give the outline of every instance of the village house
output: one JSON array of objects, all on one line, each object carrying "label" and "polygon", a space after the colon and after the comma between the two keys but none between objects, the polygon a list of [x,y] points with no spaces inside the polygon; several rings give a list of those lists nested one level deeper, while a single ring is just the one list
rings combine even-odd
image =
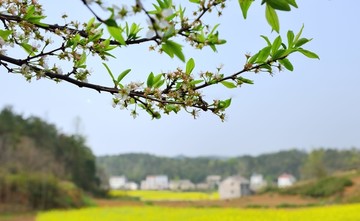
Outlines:
[{"label": "village house", "polygon": [[210,175],[206,177],[206,183],[207,183],[209,187],[207,188],[212,189],[217,189],[221,181],[221,176],[217,175]]},{"label": "village house", "polygon": [[110,189],[114,190],[121,189],[124,187],[127,181],[127,178],[124,176],[113,176],[109,178],[109,185]]},{"label": "village house", "polygon": [[133,182],[127,182],[126,184],[125,182],[124,189],[127,190],[136,190],[140,187],[139,186],[137,183]]},{"label": "village house", "polygon": [[257,192],[258,191],[265,187],[267,184],[268,183],[264,180],[263,175],[255,173],[251,175],[250,180],[250,188],[253,192]]},{"label": "village house", "polygon": [[172,190],[176,191],[179,190],[183,191],[186,190],[192,190],[196,188],[195,184],[193,183],[189,180],[174,180],[170,181],[169,185],[169,189]]},{"label": "village house", "polygon": [[245,178],[241,176],[231,176],[222,181],[219,186],[219,191],[220,199],[231,199],[249,195],[251,194],[250,187],[250,181]]},{"label": "village house", "polygon": [[199,190],[205,191],[210,189],[210,187],[208,183],[202,182],[204,183],[197,183],[196,185],[196,189]]},{"label": "village house", "polygon": [[165,175],[148,175],[145,180],[141,181],[141,189],[144,190],[161,190],[168,189],[169,187],[169,181],[167,176]]},{"label": "village house", "polygon": [[292,175],[290,174],[285,173],[281,174],[278,178],[277,183],[279,188],[282,188],[292,186],[296,181],[295,177]]}]

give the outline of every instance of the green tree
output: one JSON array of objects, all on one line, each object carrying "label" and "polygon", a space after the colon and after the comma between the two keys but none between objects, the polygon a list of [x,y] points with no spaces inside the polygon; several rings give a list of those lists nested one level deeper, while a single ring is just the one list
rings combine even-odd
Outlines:
[{"label": "green tree", "polygon": [[308,156],[304,163],[302,168],[301,169],[302,175],[304,179],[309,179],[313,178],[318,179],[323,178],[328,175],[327,174],[327,169],[324,162],[325,158],[324,159],[325,154],[325,150],[323,149],[316,149],[318,150],[313,150]]},{"label": "green tree", "polygon": [[[218,30],[219,24],[209,24],[205,15],[216,12],[219,16],[223,16],[223,9],[231,2],[226,0],[192,0],[175,4],[172,0],[159,0],[149,2],[138,0],[108,7],[107,1],[93,0],[82,0],[83,5],[92,13],[92,17],[85,18],[81,21],[67,21],[67,15],[63,16],[64,22],[49,23],[42,4],[36,0],[6,0],[0,2],[0,66],[8,72],[22,74],[28,82],[34,79],[48,79],[70,83],[78,86],[112,94],[113,106],[129,109],[135,118],[138,114],[139,109],[143,109],[153,118],[159,119],[162,114],[178,113],[182,109],[197,118],[199,111],[209,111],[218,116],[223,120],[225,116],[225,110],[231,105],[231,99],[218,100],[204,94],[203,89],[219,84],[230,89],[237,88],[244,84],[252,84],[252,81],[242,76],[246,72],[254,73],[263,72],[271,74],[278,70],[286,69],[292,71],[294,68],[288,56],[294,53],[300,53],[310,58],[319,58],[316,54],[303,48],[311,39],[301,37],[303,28],[296,34],[292,31],[287,32],[286,40],[279,35],[273,41],[262,35],[267,45],[252,55],[245,54],[243,68],[233,73],[223,73],[221,68],[204,71],[198,74],[194,73],[196,61],[185,56],[181,40],[186,40],[190,46],[196,49],[211,48],[215,53],[218,46],[226,43]],[[150,49],[166,54],[171,58],[179,58],[182,67],[166,73],[147,70],[147,78],[140,82],[124,83],[123,78],[132,74],[130,66],[124,70],[117,70],[109,64],[108,59],[116,59],[115,52],[143,43],[151,44]],[[261,4],[265,9],[265,17],[273,31],[279,33],[280,27],[277,11],[288,11],[298,7],[295,0],[262,0]],[[95,72],[108,72],[110,85],[103,85],[98,82],[93,82],[90,77],[91,67],[88,57],[93,57],[103,64],[103,69]],[[246,20],[248,9],[259,0],[238,0],[240,12]],[[143,18],[143,22],[133,23],[132,16]],[[108,13],[96,13],[100,9],[104,10]],[[23,50],[23,54],[16,53],[19,49]],[[65,12],[68,5],[64,5]],[[234,22],[234,29],[238,28]]]}]

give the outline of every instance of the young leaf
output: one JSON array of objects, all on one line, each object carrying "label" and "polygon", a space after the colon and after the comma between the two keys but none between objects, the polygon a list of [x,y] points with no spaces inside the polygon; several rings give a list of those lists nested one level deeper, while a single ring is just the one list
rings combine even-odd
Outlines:
[{"label": "young leaf", "polygon": [[228,100],[221,101],[219,102],[218,107],[220,109],[225,109],[229,107],[231,103],[231,99],[226,99]]},{"label": "young leaf", "polygon": [[189,75],[190,75],[193,70],[195,66],[195,63],[193,58],[190,58],[187,63],[186,66],[186,74]]},{"label": "young leaf", "polygon": [[220,83],[226,87],[232,89],[237,87],[233,82],[225,81],[221,81]]},{"label": "young leaf", "polygon": [[106,63],[101,63],[104,65],[108,72],[110,76],[114,83],[115,85],[116,83],[113,73],[112,75],[112,72]]},{"label": "young leaf", "polygon": [[147,87],[151,88],[153,86],[154,82],[154,76],[153,72],[151,72],[148,77],[147,80]]},{"label": "young leaf", "polygon": [[27,8],[26,13],[23,18],[25,20],[27,20],[32,17],[35,11],[35,6],[33,5],[31,5]]},{"label": "young leaf", "polygon": [[293,31],[289,30],[287,33],[288,43],[288,48],[291,49],[294,43],[294,35]]},{"label": "young leaf", "polygon": [[271,53],[274,54],[277,52],[281,45],[282,41],[281,36],[278,36],[274,41],[271,48]]},{"label": "young leaf", "polygon": [[204,82],[204,80],[194,80],[189,83],[192,85],[196,85],[200,83]]},{"label": "young leaf", "polygon": [[258,56],[256,62],[259,63],[265,62],[269,55],[270,55],[271,47],[272,46],[268,46],[266,47],[261,50],[260,51]]},{"label": "young leaf", "polygon": [[237,79],[242,82],[248,84],[254,84],[254,82],[252,80],[239,76]]},{"label": "young leaf", "polygon": [[154,84],[154,88],[158,88],[162,86],[165,82],[164,78],[163,80],[160,80],[155,83]]},{"label": "young leaf", "polygon": [[295,42],[295,46],[296,48],[300,47],[305,44],[312,40],[313,39],[301,38],[299,40]]},{"label": "young leaf", "polygon": [[297,32],[297,36],[296,34],[294,41],[297,42],[299,39],[302,33],[304,26],[303,24],[300,30],[298,34]]},{"label": "young leaf", "polygon": [[5,40],[7,40],[7,38],[8,38],[11,33],[12,35],[12,31],[10,30],[0,30],[0,37]]},{"label": "young leaf", "polygon": [[318,55],[313,52],[303,49],[299,48],[301,49],[297,49],[297,51],[298,51],[307,57],[310,58],[320,59]]},{"label": "young leaf", "polygon": [[256,62],[258,55],[259,57],[259,52],[257,53],[251,57],[248,61],[249,64],[251,64],[255,63],[255,60]]},{"label": "young leaf", "polygon": [[126,43],[121,33],[122,33],[122,29],[119,27],[111,26],[107,26],[108,31],[113,38],[122,45],[125,45]]},{"label": "young leaf", "polygon": [[162,50],[166,53],[172,58],[173,58],[175,54],[181,61],[185,62],[185,57],[182,51],[182,45],[179,44],[175,42],[168,40],[162,44]]},{"label": "young leaf", "polygon": [[163,74],[159,74],[155,76],[154,75],[153,82],[154,85],[160,81],[163,76]]},{"label": "young leaf", "polygon": [[286,55],[286,50],[284,49],[279,49],[281,50],[277,50],[274,54],[273,52],[272,59],[274,60],[278,59]]},{"label": "young leaf", "polygon": [[30,56],[34,56],[35,54],[32,46],[26,43],[22,43],[20,44],[21,46]]},{"label": "young leaf", "polygon": [[295,0],[286,0],[289,4],[296,8],[298,8],[297,4]]},{"label": "young leaf", "polygon": [[279,20],[276,12],[270,5],[266,4],[266,18],[269,24],[272,28],[274,30],[278,33],[279,33],[280,27]]},{"label": "young leaf", "polygon": [[291,62],[286,58],[285,58],[281,60],[279,60],[279,63],[283,65],[284,67],[290,71],[293,71],[294,69],[294,68]]},{"label": "young leaf", "polygon": [[248,18],[247,17],[247,15],[248,9],[249,9],[251,5],[254,0],[238,0],[240,7],[241,8],[244,19]]},{"label": "young leaf", "polygon": [[117,81],[117,83],[120,83],[123,78],[132,70],[130,69],[128,69],[124,71],[118,76]]},{"label": "young leaf", "polygon": [[291,9],[288,2],[286,1],[288,0],[268,0],[266,1],[268,5],[269,5],[274,9],[285,11],[290,11]]},{"label": "young leaf", "polygon": [[271,46],[271,43],[268,37],[263,35],[260,35],[260,37],[261,37],[267,42],[268,46]]}]

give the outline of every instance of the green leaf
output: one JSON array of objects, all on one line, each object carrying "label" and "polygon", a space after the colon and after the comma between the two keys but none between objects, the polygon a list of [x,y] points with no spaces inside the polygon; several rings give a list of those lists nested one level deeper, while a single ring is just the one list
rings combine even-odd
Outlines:
[{"label": "green leaf", "polygon": [[158,112],[154,112],[153,114],[153,118],[157,119],[161,119],[161,114]]},{"label": "green leaf", "polygon": [[24,20],[28,20],[31,16],[32,17],[35,11],[35,6],[33,5],[31,5],[27,8],[26,13],[23,18]]},{"label": "green leaf", "polygon": [[131,69],[127,69],[121,73],[118,77],[117,79],[117,83],[120,83],[123,78],[131,71]]},{"label": "green leaf", "polygon": [[181,61],[185,62],[185,57],[182,51],[182,45],[179,44],[175,42],[168,40],[162,44],[162,50],[166,53],[172,58],[173,58],[175,54]]},{"label": "green leaf", "polygon": [[247,15],[248,9],[249,9],[251,5],[254,0],[238,0],[240,7],[241,8],[244,19],[248,18],[247,17]]},{"label": "green leaf", "polygon": [[106,63],[101,63],[104,65],[108,72],[110,76],[114,83],[115,85],[116,83],[114,76],[112,72]]},{"label": "green leaf", "polygon": [[0,36],[3,40],[7,40],[9,36],[10,34],[11,36],[12,32],[11,30],[0,30]]},{"label": "green leaf", "polygon": [[232,89],[237,87],[235,83],[227,81],[221,81],[220,83],[226,87]]},{"label": "green leaf", "polygon": [[86,61],[87,57],[85,52],[83,52],[83,53],[78,61],[76,62],[75,67],[79,67],[83,65]]},{"label": "green leaf", "polygon": [[86,26],[86,29],[85,29],[88,33],[92,27],[93,24],[95,20],[95,17],[91,18],[88,22]]},{"label": "green leaf", "polygon": [[268,46],[271,46],[271,43],[268,37],[263,35],[260,35],[260,37],[261,37],[267,42]]},{"label": "green leaf", "polygon": [[281,36],[278,36],[274,41],[271,48],[271,53],[274,54],[277,52],[281,45],[282,41]]},{"label": "green leaf", "polygon": [[295,0],[286,0],[289,4],[296,8],[298,8],[298,6]]},{"label": "green leaf", "polygon": [[224,109],[228,108],[231,104],[231,99],[226,99],[228,100],[220,101],[219,100],[218,108],[220,109]]},{"label": "green leaf", "polygon": [[237,79],[242,82],[248,84],[254,84],[254,82],[252,80],[239,76]]},{"label": "green leaf", "polygon": [[111,18],[107,19],[104,23],[107,25],[105,26],[112,27],[118,27],[118,26],[115,20]]},{"label": "green leaf", "polygon": [[163,80],[160,80],[153,84],[155,85],[152,87],[157,88],[158,88],[162,86],[165,82],[164,78]]},{"label": "green leaf", "polygon": [[265,62],[268,57],[269,57],[271,49],[271,46],[268,46],[266,47],[261,50],[260,51],[258,56],[256,62],[259,63]]},{"label": "green leaf", "polygon": [[160,81],[163,76],[163,74],[159,74],[155,76],[154,75],[153,83],[154,85]]},{"label": "green leaf", "polygon": [[200,83],[204,82],[204,80],[194,80],[189,83],[192,85],[196,85]]},{"label": "green leaf", "polygon": [[284,56],[285,56],[287,51],[285,49],[281,49],[277,51],[272,55],[272,59],[275,60],[276,60]]},{"label": "green leaf", "polygon": [[296,48],[300,47],[305,44],[311,41],[313,39],[302,38],[300,39],[299,40],[295,42],[295,46]]},{"label": "green leaf", "polygon": [[296,42],[300,39],[302,32],[304,28],[304,26],[303,24],[300,30],[295,37],[295,40],[294,41]]},{"label": "green leaf", "polygon": [[190,58],[187,63],[186,66],[186,74],[189,75],[190,75],[193,70],[195,66],[195,63],[193,58]]},{"label": "green leaf", "polygon": [[111,26],[107,26],[108,31],[113,38],[122,45],[125,45],[126,43],[121,33],[122,33],[123,30],[119,27]]},{"label": "green leaf", "polygon": [[200,0],[188,0],[193,3],[200,4]]},{"label": "green leaf", "polygon": [[34,56],[35,54],[33,50],[33,47],[30,45],[26,43],[22,43],[20,44],[23,49],[31,56]]},{"label": "green leaf", "polygon": [[291,49],[294,43],[294,35],[293,31],[289,30],[287,33],[288,43],[288,48]]},{"label": "green leaf", "polygon": [[154,82],[154,76],[153,72],[151,72],[148,77],[147,80],[147,87],[151,88],[153,86]]},{"label": "green leaf", "polygon": [[309,58],[320,59],[318,55],[313,52],[303,49],[299,48],[301,49],[297,49],[297,51],[298,51],[304,55]]},{"label": "green leaf", "polygon": [[266,18],[269,24],[272,28],[274,30],[278,33],[279,33],[280,27],[279,20],[276,12],[272,7],[267,4],[266,5]]},{"label": "green leaf", "polygon": [[267,4],[269,5],[274,9],[285,11],[290,11],[291,9],[289,3],[288,4],[287,0],[266,0]]},{"label": "green leaf", "polygon": [[279,60],[279,63],[283,65],[284,67],[290,71],[293,71],[294,69],[294,68],[291,62],[286,58],[285,58],[281,60]]},{"label": "green leaf", "polygon": [[251,57],[248,62],[250,64],[256,63],[254,62],[256,61],[258,56],[259,56],[259,53],[257,53]]}]

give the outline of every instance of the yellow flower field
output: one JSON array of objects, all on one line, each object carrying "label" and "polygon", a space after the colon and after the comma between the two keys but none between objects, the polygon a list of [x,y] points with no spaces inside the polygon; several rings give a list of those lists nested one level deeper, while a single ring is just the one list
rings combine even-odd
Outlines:
[{"label": "yellow flower field", "polygon": [[113,196],[123,197],[124,196],[138,197],[143,201],[186,201],[207,200],[218,200],[220,195],[216,192],[212,193],[196,192],[185,192],[163,191],[147,191],[143,190],[131,191],[127,191],[115,190],[110,193]]},{"label": "yellow flower field", "polygon": [[360,221],[360,204],[352,204],[350,205],[344,205],[295,209],[234,209],[228,208],[224,209],[220,208],[178,208],[156,207],[149,206],[137,207],[90,208],[77,210],[63,211],[54,211],[41,213],[37,216],[36,221],[123,221],[242,221],[240,220],[249,221]]}]

